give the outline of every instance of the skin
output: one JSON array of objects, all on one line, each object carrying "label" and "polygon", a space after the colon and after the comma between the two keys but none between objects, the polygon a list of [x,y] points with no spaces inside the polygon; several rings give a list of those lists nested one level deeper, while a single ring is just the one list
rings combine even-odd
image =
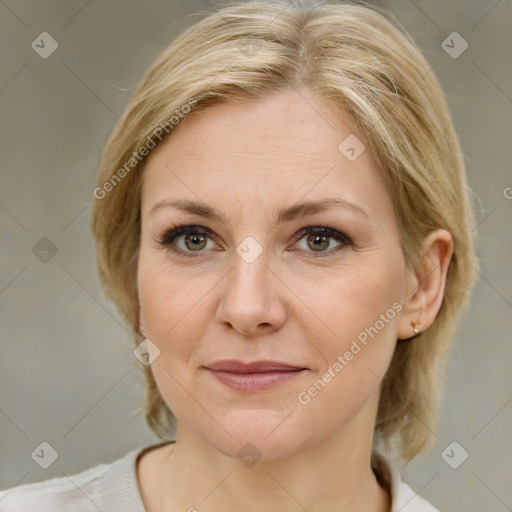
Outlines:
[{"label": "skin", "polygon": [[[137,476],[145,506],[149,512],[182,510],[223,511],[245,510],[314,511],[391,511],[390,493],[379,485],[369,463],[381,384],[398,339],[414,335],[410,321],[421,322],[421,331],[430,327],[441,305],[453,241],[447,230],[437,230],[425,240],[425,266],[416,272],[408,272],[399,244],[398,229],[391,200],[367,150],[351,162],[337,148],[350,133],[363,136],[319,97],[292,91],[270,95],[251,105],[230,102],[216,103],[205,111],[193,112],[149,155],[143,183],[141,243],[138,270],[141,327],[162,353],[150,366],[163,398],[178,419],[176,443],[152,450],[139,460]],[[246,392],[230,389],[202,367],[215,361],[232,358],[247,361],[275,359],[308,368],[298,378],[267,391]],[[296,398],[318,380],[350,346],[359,333],[376,322],[397,301],[403,307],[306,406]],[[200,246],[198,258],[179,255],[156,239],[179,222],[209,227],[214,234]],[[369,216],[338,207],[276,225],[274,212],[291,204],[339,196],[362,207]],[[201,200],[224,214],[228,224],[165,206],[149,214],[156,202],[169,199]],[[333,237],[317,252],[306,234],[296,241],[292,236],[304,228],[321,224],[350,236],[354,244],[345,246]],[[249,264],[235,250],[250,235],[260,244],[263,253]],[[261,458],[251,468],[243,464],[236,454],[249,442],[256,446]],[[174,240],[174,246],[197,255],[197,246],[183,235]]]}]

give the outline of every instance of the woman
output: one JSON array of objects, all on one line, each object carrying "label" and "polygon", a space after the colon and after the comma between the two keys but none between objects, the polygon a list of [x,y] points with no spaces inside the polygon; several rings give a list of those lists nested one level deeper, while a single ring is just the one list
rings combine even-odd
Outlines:
[{"label": "woman", "polygon": [[137,512],[265,510],[280,511],[437,511],[401,480],[396,464],[383,450],[392,450],[405,463],[433,447],[430,426],[434,425],[445,363],[458,316],[465,310],[477,265],[469,227],[473,224],[461,151],[441,87],[417,47],[381,14],[359,5],[330,2],[307,6],[251,0],[212,11],[178,37],[149,68],[105,149],[94,195],[91,225],[96,243],[99,273],[108,296],[115,301],[134,334],[137,363],[143,368],[147,386],[145,413],[149,426],[164,442],[137,449],[111,464],[102,464],[72,477],[25,485],[0,493],[1,510],[128,510]]}]

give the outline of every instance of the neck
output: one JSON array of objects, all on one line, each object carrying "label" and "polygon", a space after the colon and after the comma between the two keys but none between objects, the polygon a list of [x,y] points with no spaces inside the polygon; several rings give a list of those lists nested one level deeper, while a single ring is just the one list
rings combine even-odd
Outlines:
[{"label": "neck", "polygon": [[373,439],[373,426],[361,429],[361,425],[353,425],[317,443],[302,447],[292,454],[285,457],[272,460],[260,460],[253,465],[246,466],[237,458],[223,454],[199,434],[178,423],[175,443],[169,445],[169,453],[161,470],[160,499],[164,510],[216,511],[255,510],[278,510],[282,512],[295,512],[300,509],[318,512],[388,512],[392,509],[389,492],[380,486],[370,464]]}]

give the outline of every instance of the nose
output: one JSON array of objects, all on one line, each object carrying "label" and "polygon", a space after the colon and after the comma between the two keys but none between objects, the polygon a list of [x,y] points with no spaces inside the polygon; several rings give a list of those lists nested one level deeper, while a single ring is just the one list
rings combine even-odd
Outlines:
[{"label": "nose", "polygon": [[285,288],[277,273],[268,266],[267,251],[263,251],[255,261],[247,262],[235,252],[232,259],[233,263],[224,281],[221,298],[217,309],[216,320],[220,324],[247,336],[255,336],[263,334],[268,334],[282,327],[286,320],[286,310],[282,293]]}]

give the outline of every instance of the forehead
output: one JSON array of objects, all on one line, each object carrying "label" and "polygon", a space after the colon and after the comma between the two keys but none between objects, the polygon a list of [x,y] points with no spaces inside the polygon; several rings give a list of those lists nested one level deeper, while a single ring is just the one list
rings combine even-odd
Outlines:
[{"label": "forehead", "polygon": [[[251,208],[251,198],[257,198],[260,205],[297,201],[302,198],[312,200],[339,195],[350,201],[365,205],[368,211],[378,214],[379,203],[389,202],[383,181],[375,167],[363,137],[353,124],[318,96],[304,95],[292,91],[277,93],[250,104],[231,102],[216,103],[203,110],[193,111],[149,155],[146,166],[143,189],[143,204],[150,199],[152,204],[163,199],[184,197],[209,202],[215,198],[221,208],[226,201]],[[353,147],[357,153],[347,153],[348,146]],[[153,205],[145,205],[146,210]]]}]

